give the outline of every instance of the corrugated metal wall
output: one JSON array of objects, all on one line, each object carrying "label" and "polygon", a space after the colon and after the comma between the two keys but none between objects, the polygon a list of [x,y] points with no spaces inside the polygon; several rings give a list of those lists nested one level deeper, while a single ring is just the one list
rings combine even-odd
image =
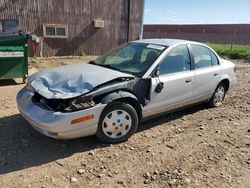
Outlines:
[{"label": "corrugated metal wall", "polygon": [[174,38],[185,39],[203,42],[223,43],[228,44],[232,43],[239,44],[250,44],[250,24],[211,24],[207,25],[144,25],[144,35],[143,33],[144,38]]},{"label": "corrugated metal wall", "polygon": [[[92,55],[99,55],[116,46],[129,40],[137,40],[140,34],[140,29],[142,21],[143,7],[143,0],[0,0],[0,20],[5,19],[17,19],[19,22],[19,27],[25,32],[29,32],[43,37],[43,24],[61,24],[68,25],[69,37],[68,39],[52,38],[44,38],[43,56],[64,55],[78,55],[84,53]],[[99,19],[104,21],[105,27],[100,29],[94,28],[93,21],[95,19]]]}]

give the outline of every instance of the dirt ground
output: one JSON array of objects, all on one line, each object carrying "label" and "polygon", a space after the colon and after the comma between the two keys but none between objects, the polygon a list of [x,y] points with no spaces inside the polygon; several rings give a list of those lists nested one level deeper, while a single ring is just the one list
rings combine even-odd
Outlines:
[{"label": "dirt ground", "polygon": [[[237,75],[238,84],[226,97],[224,105],[213,109],[204,104],[155,118],[141,123],[136,134],[126,142],[115,145],[102,144],[95,136],[72,140],[54,140],[42,135],[34,130],[20,115],[16,106],[15,98],[16,94],[23,84],[17,84],[13,81],[0,80],[0,187],[7,187],[115,187],[235,187],[250,188],[250,62],[236,62],[238,69]],[[80,59],[69,58],[71,59],[33,60],[30,67],[41,69],[51,65],[74,63],[84,61]]]}]

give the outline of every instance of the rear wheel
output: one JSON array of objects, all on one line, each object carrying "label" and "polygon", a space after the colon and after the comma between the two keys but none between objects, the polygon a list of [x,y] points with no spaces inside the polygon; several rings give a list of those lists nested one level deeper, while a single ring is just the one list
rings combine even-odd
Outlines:
[{"label": "rear wheel", "polygon": [[226,87],[224,83],[222,83],[218,85],[212,97],[209,102],[211,107],[217,107],[221,106],[223,101],[224,101],[226,91]]},{"label": "rear wheel", "polygon": [[99,139],[105,142],[112,143],[118,143],[127,140],[136,131],[138,124],[138,116],[136,110],[130,105],[126,103],[118,102],[113,102],[109,104],[108,104],[103,111],[99,120],[98,129],[96,135]]}]

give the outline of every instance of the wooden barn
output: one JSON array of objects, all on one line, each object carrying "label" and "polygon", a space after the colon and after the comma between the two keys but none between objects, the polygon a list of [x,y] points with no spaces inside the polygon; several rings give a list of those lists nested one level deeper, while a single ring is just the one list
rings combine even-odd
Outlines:
[{"label": "wooden barn", "polygon": [[142,0],[0,0],[0,35],[4,33],[15,33],[21,30],[25,33],[38,36],[39,37],[33,40],[36,40],[40,52],[43,56],[80,55],[84,54],[95,55],[99,55],[116,46],[125,42],[138,39],[141,33],[144,1]]}]

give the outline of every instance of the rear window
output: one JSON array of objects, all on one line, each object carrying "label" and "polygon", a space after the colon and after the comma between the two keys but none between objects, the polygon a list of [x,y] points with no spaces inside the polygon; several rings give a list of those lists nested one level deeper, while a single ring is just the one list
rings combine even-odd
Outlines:
[{"label": "rear window", "polygon": [[212,65],[215,66],[215,65],[219,65],[219,61],[216,55],[210,50],[211,57],[212,61]]},{"label": "rear window", "polygon": [[201,68],[210,67],[212,66],[212,58],[210,54],[210,50],[207,48],[203,46],[199,45],[191,45],[192,49],[192,53],[194,58],[195,68],[197,69]]}]

